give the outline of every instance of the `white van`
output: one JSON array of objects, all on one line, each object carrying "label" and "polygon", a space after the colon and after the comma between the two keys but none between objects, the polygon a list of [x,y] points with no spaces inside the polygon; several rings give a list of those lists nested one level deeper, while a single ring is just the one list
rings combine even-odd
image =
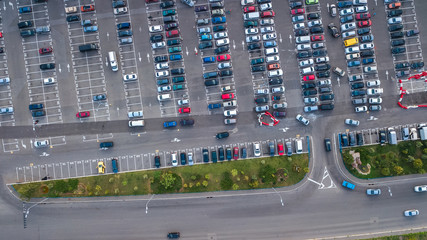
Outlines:
[{"label": "white van", "polygon": [[302,43],[306,43],[310,42],[310,36],[299,36],[301,37],[296,37],[296,43],[298,44]]},{"label": "white van", "polygon": [[249,12],[251,13],[247,13],[243,15],[243,17],[245,21],[248,20],[255,20],[259,19],[260,15],[259,12]]},{"label": "white van", "polygon": [[300,139],[296,139],[295,142],[296,153],[298,154],[302,154],[303,149],[302,140]]},{"label": "white van", "polygon": [[115,51],[112,51],[108,53],[110,65],[112,69],[112,71],[116,72],[117,70],[118,72],[118,65]]},{"label": "white van", "polygon": [[132,120],[134,121],[129,121],[129,124],[128,122],[129,127],[143,127],[144,125],[144,120]]},{"label": "white van", "polygon": [[312,67],[305,67],[307,68],[303,68],[301,71],[302,75],[305,75],[310,74],[314,72],[314,68]]},{"label": "white van", "polygon": [[162,94],[157,96],[158,100],[159,101],[163,101],[172,99],[171,98],[171,94]]}]

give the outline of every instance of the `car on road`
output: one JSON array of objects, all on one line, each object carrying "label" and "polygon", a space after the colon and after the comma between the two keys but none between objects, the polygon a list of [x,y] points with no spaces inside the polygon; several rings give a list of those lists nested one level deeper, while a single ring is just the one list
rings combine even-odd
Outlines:
[{"label": "car on road", "polygon": [[381,189],[367,189],[366,192],[367,195],[380,195],[381,193]]},{"label": "car on road", "polygon": [[427,185],[418,185],[420,186],[415,186],[414,189],[415,192],[427,192]]},{"label": "car on road", "polygon": [[355,185],[349,182],[345,181],[343,181],[342,183],[342,187],[343,186],[352,190],[356,189],[355,188]]},{"label": "car on road", "polygon": [[229,132],[219,132],[221,133],[217,133],[216,136],[217,139],[221,139],[229,137]]},{"label": "car on road", "polygon": [[331,144],[332,146],[331,141],[329,138],[326,138],[324,139],[325,149],[327,152],[331,151]]},{"label": "car on road", "polygon": [[415,216],[419,215],[419,210],[415,209],[410,209],[412,210],[405,210],[404,212],[404,216],[407,217]]},{"label": "car on road", "polygon": [[349,125],[358,126],[359,126],[359,123],[361,123],[357,120],[349,119],[345,119],[345,124]]},{"label": "car on road", "polygon": [[362,106],[358,107],[355,107],[355,112],[359,113],[360,112],[366,112],[368,110],[367,106]]},{"label": "car on road", "polygon": [[177,122],[175,121],[167,121],[163,123],[163,127],[166,128],[176,127],[177,126]]}]

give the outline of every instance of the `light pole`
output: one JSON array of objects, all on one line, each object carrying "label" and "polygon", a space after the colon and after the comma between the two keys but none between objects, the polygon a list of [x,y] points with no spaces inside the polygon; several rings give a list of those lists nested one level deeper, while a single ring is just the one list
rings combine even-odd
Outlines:
[{"label": "light pole", "polygon": [[152,199],[155,195],[156,194],[153,194],[146,204],[146,208],[145,206],[146,210],[145,212],[146,212],[147,215],[148,213],[148,204]]},{"label": "light pole", "polygon": [[28,217],[29,211],[30,209],[39,204],[49,199],[47,198],[46,198],[41,201],[37,203],[36,203],[28,208],[27,210],[25,207],[25,203],[23,203],[23,212],[24,224],[24,228],[26,228],[26,221]]},{"label": "light pole", "polygon": [[280,199],[281,205],[284,206],[284,204],[281,194],[278,192],[277,191],[274,187],[272,189],[279,195]]}]

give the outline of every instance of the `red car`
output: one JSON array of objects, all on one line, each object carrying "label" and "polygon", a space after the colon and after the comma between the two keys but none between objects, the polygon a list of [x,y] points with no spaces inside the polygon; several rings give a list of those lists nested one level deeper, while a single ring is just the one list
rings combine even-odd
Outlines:
[{"label": "red car", "polygon": [[4,33],[0,32],[0,38],[3,38],[3,34]]},{"label": "red car", "polygon": [[227,61],[231,59],[230,55],[228,54],[223,54],[225,55],[221,55],[217,56],[217,60],[218,62]]},{"label": "red car", "polygon": [[233,159],[236,160],[238,159],[239,155],[239,148],[238,147],[234,147],[233,150]]},{"label": "red car", "polygon": [[295,9],[291,10],[291,14],[294,15],[298,15],[306,13],[305,12],[305,10],[301,8],[302,9]]},{"label": "red car", "polygon": [[261,12],[261,18],[272,17],[276,16],[275,15],[275,12],[272,10],[268,11]]},{"label": "red car", "polygon": [[358,26],[361,27],[367,27],[371,26],[371,22],[372,24],[371,20],[367,20],[369,21],[362,21],[358,22]]},{"label": "red car", "polygon": [[278,143],[277,147],[278,149],[278,153],[279,155],[283,155],[284,153],[284,148],[283,143]]},{"label": "red car", "polygon": [[256,10],[255,6],[246,6],[248,7],[244,7],[244,13],[255,12]]},{"label": "red car", "polygon": [[191,113],[191,108],[187,107],[183,108],[179,108],[179,112],[180,114],[187,113]]},{"label": "red car", "polygon": [[221,98],[224,100],[230,99],[234,99],[235,95],[234,97],[234,93],[228,93],[226,94],[222,94]]},{"label": "red car", "polygon": [[95,10],[94,5],[83,5],[85,6],[81,6],[81,12],[88,12],[93,11]]},{"label": "red car", "polygon": [[323,41],[324,40],[324,36],[322,35],[312,35],[311,37],[311,41],[314,41],[312,42],[317,41]]},{"label": "red car", "polygon": [[173,30],[166,32],[166,37],[170,38],[174,37],[178,37],[179,35],[179,30]]},{"label": "red car", "polygon": [[49,53],[53,51],[52,47],[49,47],[45,48],[40,48],[39,51],[40,54],[44,54]]},{"label": "red car", "polygon": [[307,75],[303,77],[303,80],[306,81],[314,80],[315,79],[315,75],[313,74],[309,75]]},{"label": "red car", "polygon": [[77,118],[83,118],[90,117],[90,112],[88,111],[84,111],[82,112],[78,112],[76,115]]},{"label": "red car", "polygon": [[366,20],[370,18],[371,18],[371,17],[370,13],[358,13],[360,14],[356,14],[356,19],[359,20]]}]

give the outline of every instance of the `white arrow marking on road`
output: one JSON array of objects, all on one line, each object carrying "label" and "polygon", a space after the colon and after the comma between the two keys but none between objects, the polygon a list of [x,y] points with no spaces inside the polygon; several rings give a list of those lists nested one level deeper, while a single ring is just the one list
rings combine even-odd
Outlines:
[{"label": "white arrow marking on road", "polygon": [[236,47],[234,39],[233,42],[233,49],[237,48]]},{"label": "white arrow marking on road", "polygon": [[109,41],[109,32],[106,33],[108,39]]},{"label": "white arrow marking on road", "polygon": [[290,34],[289,37],[290,43],[292,43],[292,36]]},{"label": "white arrow marking on road", "polygon": [[377,0],[375,0],[375,3],[377,7]]},{"label": "white arrow marking on road", "polygon": [[340,86],[340,79],[341,78],[337,77],[338,86]]},{"label": "white arrow marking on road", "polygon": [[141,63],[142,60],[141,55],[139,51],[138,53],[138,58]]},{"label": "white arrow marking on road", "polygon": [[329,13],[329,3],[327,3],[327,8]]},{"label": "white arrow marking on road", "polygon": [[68,72],[70,72],[70,65],[68,63],[67,66]]},{"label": "white arrow marking on road", "polygon": [[9,2],[9,4],[12,8],[13,10],[14,8],[14,7],[13,3]]},{"label": "white arrow marking on road", "polygon": [[242,41],[242,50],[245,50],[244,44],[245,45],[244,41]]},{"label": "white arrow marking on road", "polygon": [[323,183],[319,183],[309,178],[308,179],[308,180],[320,186],[319,187],[319,188],[323,188],[324,186],[324,184]]},{"label": "white arrow marking on road", "polygon": [[142,30],[142,28],[140,26],[139,29],[140,33]]},{"label": "white arrow marking on road", "polygon": [[389,79],[389,75],[388,70],[386,70],[386,74],[387,80]]},{"label": "white arrow marking on road", "polygon": [[150,62],[149,53],[147,53],[147,57],[149,63]]},{"label": "white arrow marking on road", "polygon": [[390,196],[392,196],[391,188],[389,186],[388,189]]},{"label": "white arrow marking on road", "polygon": [[186,46],[186,54],[188,57],[189,53],[188,48]]},{"label": "white arrow marking on road", "polygon": [[105,63],[107,67],[108,65],[108,60],[106,56],[106,62]]},{"label": "white arrow marking on road", "polygon": [[281,44],[282,42],[282,36],[280,32],[279,36],[279,40]]},{"label": "white arrow marking on road", "polygon": [[197,55],[198,53],[198,51],[196,47],[194,49],[195,54]]},{"label": "white arrow marking on road", "polygon": [[3,5],[4,10],[6,10],[6,5],[4,1],[3,3],[4,7]]},{"label": "white arrow marking on road", "polygon": [[58,63],[59,67],[59,71],[61,74],[62,71],[60,63],[59,65]]},{"label": "white arrow marking on road", "polygon": [[22,146],[26,149],[26,145],[24,143],[22,139],[21,142]]}]

